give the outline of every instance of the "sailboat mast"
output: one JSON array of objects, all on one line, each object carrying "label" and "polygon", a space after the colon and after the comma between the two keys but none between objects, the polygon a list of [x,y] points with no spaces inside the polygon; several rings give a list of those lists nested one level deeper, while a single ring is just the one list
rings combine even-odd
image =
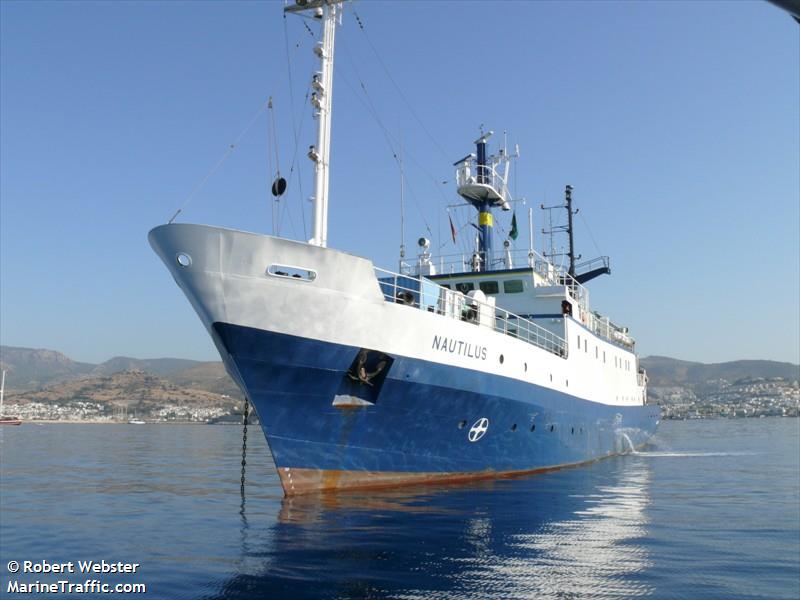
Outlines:
[{"label": "sailboat mast", "polygon": [[2,372],[2,380],[0,383],[0,417],[2,417],[3,411],[3,407],[4,391],[6,371],[4,369]]}]

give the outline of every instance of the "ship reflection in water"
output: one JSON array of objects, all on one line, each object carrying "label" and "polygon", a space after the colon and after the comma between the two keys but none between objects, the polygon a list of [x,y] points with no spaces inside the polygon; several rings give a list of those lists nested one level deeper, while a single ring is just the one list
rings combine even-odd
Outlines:
[{"label": "ship reflection in water", "polygon": [[258,513],[259,498],[248,498],[242,513],[242,553],[237,575],[223,584],[214,598],[277,597],[381,598],[386,597],[419,598],[505,597],[510,598],[626,598],[651,595],[654,590],[641,576],[651,565],[647,549],[638,543],[646,534],[650,466],[649,462],[627,457],[520,479],[459,486],[418,488],[399,491],[300,496],[283,499],[279,514]]}]

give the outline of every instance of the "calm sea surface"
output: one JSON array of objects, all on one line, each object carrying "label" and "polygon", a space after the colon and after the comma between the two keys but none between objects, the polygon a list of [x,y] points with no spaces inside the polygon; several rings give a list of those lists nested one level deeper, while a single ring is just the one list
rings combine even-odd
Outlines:
[{"label": "calm sea surface", "polygon": [[[1,596],[9,597],[8,582],[103,581],[147,584],[147,598],[639,598],[800,599],[800,419],[664,422],[648,451],[577,468],[510,481],[389,493],[372,492],[284,499],[260,429],[250,429],[247,494],[242,504],[239,487],[241,429],[235,426],[35,425],[0,428],[1,476],[0,563]],[[136,574],[9,574],[7,564],[11,561],[60,562],[87,560],[141,563]]]}]

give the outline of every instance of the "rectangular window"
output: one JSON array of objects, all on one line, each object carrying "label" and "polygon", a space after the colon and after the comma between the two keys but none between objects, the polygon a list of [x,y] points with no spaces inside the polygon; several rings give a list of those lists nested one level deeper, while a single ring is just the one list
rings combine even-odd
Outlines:
[{"label": "rectangular window", "polygon": [[455,289],[464,294],[466,294],[474,289],[474,286],[473,282],[461,282],[455,284]]},{"label": "rectangular window", "polygon": [[605,365],[606,361],[606,353],[604,350],[603,355],[603,362]]},{"label": "rectangular window", "polygon": [[585,353],[588,353],[588,340],[584,340],[584,347]]},{"label": "rectangular window", "polygon": [[313,282],[316,278],[317,274],[314,270],[277,264],[273,264],[268,267],[267,272],[271,276],[287,278],[309,282]]},{"label": "rectangular window", "polygon": [[579,350],[581,346],[581,340],[580,335],[577,336],[577,340],[578,350]]},{"label": "rectangular window", "polygon": [[508,280],[503,282],[504,292],[508,294],[519,293],[523,293],[523,281],[518,279],[513,280]]},{"label": "rectangular window", "polygon": [[494,295],[499,293],[499,286],[497,281],[479,281],[479,287],[481,291],[488,295]]},{"label": "rectangular window", "polygon": [[595,350],[595,355],[596,359],[598,358],[599,354],[599,349],[596,345]]},{"label": "rectangular window", "polygon": [[442,287],[447,289],[451,289],[451,286],[448,284],[438,284]]}]

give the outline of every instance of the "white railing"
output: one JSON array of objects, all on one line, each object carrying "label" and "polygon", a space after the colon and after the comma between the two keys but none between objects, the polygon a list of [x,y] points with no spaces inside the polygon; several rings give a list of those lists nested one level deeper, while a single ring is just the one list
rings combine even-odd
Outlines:
[{"label": "white railing", "polygon": [[558,285],[558,278],[561,274],[561,270],[535,251],[526,249],[506,250],[495,251],[497,255],[492,258],[489,265],[480,264],[480,271],[473,271],[473,255],[465,253],[450,254],[434,256],[427,254],[420,254],[415,262],[406,261],[401,264],[401,273],[417,275],[421,266],[432,264],[436,269],[438,274],[446,274],[480,272],[518,268],[532,268],[546,280],[554,285]]},{"label": "white railing", "polygon": [[[570,296],[577,304],[577,312],[574,316],[596,334],[606,339],[629,349],[633,349],[635,343],[626,328],[617,325],[601,314],[590,310],[589,291],[562,268],[554,265],[536,251],[519,249],[509,252],[507,256],[495,259],[487,270],[501,270],[525,267],[531,268],[541,277],[545,284],[554,286],[561,285],[566,287]],[[423,272],[426,265],[434,265],[438,274],[480,273],[471,269],[471,256],[466,254],[451,254],[438,256],[424,255],[425,265],[423,265],[421,257],[416,263],[402,262],[400,268],[402,276],[416,280],[418,273]]]},{"label": "white railing", "polygon": [[492,187],[505,202],[510,201],[508,186],[505,177],[502,175],[491,165],[479,166],[475,159],[468,159],[458,164],[456,171],[456,183],[459,188],[463,186],[478,184],[479,175],[481,175],[483,180],[481,183]]},{"label": "white railing", "polygon": [[605,317],[596,312],[592,313],[592,320],[590,329],[596,334],[601,337],[632,350],[635,343],[633,339],[629,334],[627,329],[617,325],[610,321],[609,317]]},{"label": "white railing", "polygon": [[405,305],[447,317],[473,323],[477,326],[485,326],[510,337],[515,337],[566,359],[567,353],[567,344],[563,338],[533,322],[496,306],[491,302],[484,302],[438,285],[429,280],[391,272],[375,267],[375,273],[386,301]]}]

